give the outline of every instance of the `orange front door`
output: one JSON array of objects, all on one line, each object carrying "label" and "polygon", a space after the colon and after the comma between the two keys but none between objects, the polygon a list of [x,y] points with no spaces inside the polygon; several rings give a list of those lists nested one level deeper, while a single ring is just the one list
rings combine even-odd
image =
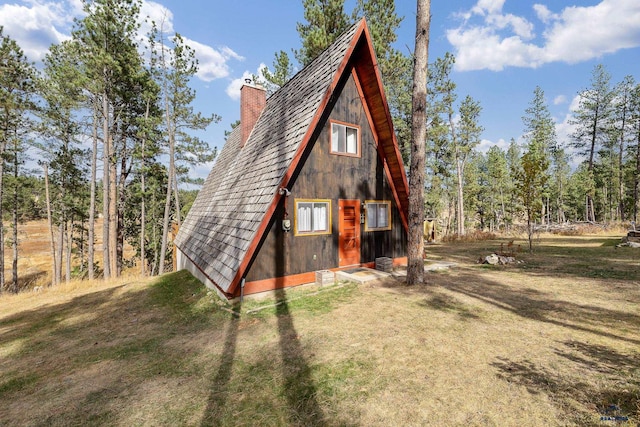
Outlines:
[{"label": "orange front door", "polygon": [[360,264],[360,200],[339,200],[339,267]]}]

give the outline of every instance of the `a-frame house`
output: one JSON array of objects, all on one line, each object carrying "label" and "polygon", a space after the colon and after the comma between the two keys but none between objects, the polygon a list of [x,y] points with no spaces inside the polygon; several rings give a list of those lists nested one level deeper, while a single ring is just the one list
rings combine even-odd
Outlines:
[{"label": "a-frame house", "polygon": [[208,286],[226,298],[266,291],[313,282],[317,270],[335,270],[357,266],[372,266],[377,257],[391,257],[395,263],[406,263],[408,184],[367,25],[363,19],[339,37],[335,42],[267,100],[265,90],[248,83],[241,90],[241,123],[230,135],[175,239],[178,268],[186,268]]}]

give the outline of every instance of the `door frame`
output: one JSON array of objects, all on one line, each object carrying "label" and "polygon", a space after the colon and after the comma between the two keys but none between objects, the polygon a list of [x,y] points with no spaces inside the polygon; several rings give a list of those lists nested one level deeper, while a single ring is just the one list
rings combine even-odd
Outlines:
[{"label": "door frame", "polygon": [[[360,222],[361,204],[361,200],[349,199],[338,199],[338,266],[343,267],[355,265],[360,265],[361,261],[361,226]],[[344,207],[354,207],[355,214],[354,223],[355,242],[357,254],[357,260],[354,258],[347,258],[343,257],[343,238],[345,230],[344,215]]]}]

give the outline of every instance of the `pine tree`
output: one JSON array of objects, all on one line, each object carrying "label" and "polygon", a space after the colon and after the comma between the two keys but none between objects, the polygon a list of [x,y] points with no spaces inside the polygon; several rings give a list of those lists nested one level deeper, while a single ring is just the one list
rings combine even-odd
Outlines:
[{"label": "pine tree", "polygon": [[515,183],[519,174],[521,173],[521,146],[512,138],[506,153],[507,165],[509,172],[509,178],[506,189],[506,193],[508,196],[506,199],[506,213],[505,222],[508,230],[514,223],[516,218],[523,209],[516,192]]},{"label": "pine tree", "polygon": [[517,178],[516,185],[517,191],[525,207],[527,226],[529,253],[533,251],[533,228],[535,220],[540,216],[542,202],[541,195],[548,178],[547,169],[549,164],[542,147],[532,143],[529,143],[527,152],[521,157],[521,168]]},{"label": "pine tree", "polygon": [[495,144],[488,150],[486,163],[487,171],[487,177],[489,192],[490,223],[489,227],[491,231],[498,230],[504,225],[506,216],[506,195],[509,194],[508,184],[509,180],[509,173],[506,153]]},{"label": "pine tree", "polygon": [[616,169],[618,208],[617,215],[620,221],[624,221],[626,216],[624,166],[624,160],[627,148],[632,136],[631,126],[632,120],[631,116],[633,95],[633,91],[636,85],[632,76],[628,75],[614,89],[615,96],[613,100],[613,115],[614,113],[613,135],[617,144],[617,156]]},{"label": "pine tree", "polygon": [[[522,119],[525,126],[525,132],[524,136],[530,146],[535,145],[536,149],[536,156],[542,156],[542,161],[549,165],[551,153],[555,150],[557,145],[555,129],[555,125],[544,98],[544,92],[538,85],[534,90],[534,97],[529,106],[525,111],[525,115]],[[540,188],[540,196],[548,198],[549,196],[546,188]],[[547,205],[540,200],[540,209],[544,210]],[[544,221],[545,215],[542,211],[540,217]]]},{"label": "pine tree", "polygon": [[459,235],[465,235],[464,193],[463,191],[464,185],[464,171],[467,161],[473,150],[480,142],[480,136],[483,130],[478,121],[481,110],[480,104],[467,95],[460,105],[460,116],[459,131],[456,135],[454,122],[451,120],[453,151],[455,161],[457,178],[457,230]]},{"label": "pine tree", "polygon": [[453,184],[451,166],[454,162],[449,139],[449,109],[452,105],[455,95],[455,84],[450,80],[450,75],[455,58],[448,52],[443,58],[438,58],[428,67],[427,104],[427,130],[426,153],[426,196],[427,212],[433,217],[439,217],[441,212],[447,208],[445,232],[449,233],[453,209],[452,202],[456,196],[452,192]]},{"label": "pine tree", "polygon": [[396,14],[395,0],[359,0],[352,14],[354,22],[363,17],[367,20],[375,52],[397,139],[406,165],[408,165],[410,149],[411,133],[411,84],[412,62],[410,57],[401,53],[398,49],[394,48],[393,44],[397,41],[397,32],[403,19]]},{"label": "pine tree", "polygon": [[83,76],[77,67],[78,55],[77,44],[71,40],[52,47],[44,62],[45,66],[41,92],[43,101],[41,117],[41,133],[44,143],[38,145],[48,167],[48,180],[52,185],[53,189],[52,218],[59,228],[58,242],[54,257],[54,272],[53,283],[57,284],[61,281],[62,255],[66,243],[67,248],[66,267],[66,281],[70,280],[71,269],[70,262],[71,239],[65,238],[73,229],[74,219],[83,221],[87,213],[79,214],[80,208],[88,202],[84,193],[86,182],[86,172],[83,168],[87,153],[81,148],[79,139],[82,125],[78,118],[78,112],[85,100],[82,90],[83,84]]},{"label": "pine tree", "polygon": [[525,126],[525,138],[527,142],[527,151],[522,157],[520,162],[521,168],[516,174],[516,188],[525,208],[529,246],[529,251],[532,252],[532,242],[533,228],[535,220],[542,217],[543,202],[542,197],[546,190],[546,185],[548,181],[549,153],[556,145],[555,127],[547,106],[544,100],[544,93],[540,87],[535,87],[534,96],[522,119]]},{"label": "pine tree", "polygon": [[137,49],[136,41],[139,22],[140,0],[96,0],[84,5],[86,16],[77,22],[73,35],[80,45],[82,70],[85,74],[87,83],[85,88],[89,94],[90,105],[100,106],[97,118],[100,122],[98,135],[102,142],[103,177],[102,181],[103,205],[103,273],[105,278],[119,275],[122,267],[124,235],[122,231],[123,212],[126,202],[123,189],[133,165],[133,154],[140,117],[144,115],[146,105],[143,95],[145,88],[151,81],[143,67],[143,61]]},{"label": "pine tree", "polygon": [[164,42],[162,30],[152,33],[151,38],[158,37],[156,44],[158,48],[152,54],[157,55],[155,63],[158,67],[152,71],[160,88],[163,106],[165,134],[169,159],[168,180],[164,214],[161,250],[158,270],[159,274],[163,274],[168,246],[168,238],[171,215],[171,201],[173,193],[174,207],[173,219],[179,227],[181,223],[181,212],[178,187],[178,180],[181,175],[185,177],[192,166],[212,161],[217,153],[210,149],[207,143],[192,135],[193,131],[206,129],[212,122],[221,120],[217,115],[206,116],[194,111],[192,104],[197,94],[189,85],[189,81],[198,72],[198,64],[193,51],[177,33],[172,40],[173,48],[169,55]]},{"label": "pine tree", "polygon": [[631,142],[632,140],[631,147],[633,149],[632,156],[632,164],[634,164],[632,175],[633,177],[633,220],[637,225],[638,217],[638,213],[640,210],[640,84],[637,84],[633,89],[630,107],[630,112]]},{"label": "pine tree", "polygon": [[304,13],[304,17],[307,23],[297,23],[297,30],[300,36],[302,43],[301,49],[295,51],[295,57],[302,66],[306,66],[324,50],[341,34],[349,27],[349,17],[344,11],[344,0],[303,0]]},{"label": "pine tree", "polygon": [[[612,112],[612,105],[613,93],[610,87],[610,81],[611,77],[602,64],[596,66],[592,72],[591,87],[579,93],[580,97],[579,106],[571,123],[576,126],[576,130],[572,136],[574,147],[578,149],[580,153],[587,156],[587,162],[588,180],[593,181],[593,176],[595,156],[603,142],[608,137],[607,131],[610,127]],[[586,221],[596,221],[593,198],[594,192],[585,195],[586,211]],[[592,184],[588,188],[594,188]]]},{"label": "pine tree", "polygon": [[464,171],[464,175],[463,179],[465,184],[463,189],[464,195],[464,209],[473,219],[472,223],[476,224],[476,228],[481,231],[488,227],[491,228],[492,214],[492,205],[493,201],[490,193],[487,163],[487,159],[482,153],[475,151],[471,151]]},{"label": "pine tree", "polygon": [[409,182],[408,245],[407,251],[408,255],[407,284],[412,285],[424,283],[424,242],[423,237],[425,156],[427,97],[426,87],[427,83],[428,53],[430,22],[430,0],[418,0],[417,7],[413,81],[412,100],[412,125],[411,162]]},{"label": "pine tree", "polygon": [[566,195],[568,183],[571,171],[567,154],[563,148],[556,147],[551,156],[550,195],[553,202],[551,206],[555,212],[555,220],[559,223],[567,222],[566,209]]},{"label": "pine tree", "polygon": [[[13,153],[13,177],[16,181],[19,175],[20,157],[26,147],[26,140],[33,129],[32,114],[35,109],[34,101],[36,72],[32,64],[28,62],[22,50],[14,40],[2,33],[4,28],[0,27],[0,219],[4,218],[5,166],[5,161]],[[18,292],[17,275],[17,217],[14,210],[14,231],[12,239],[13,243],[13,291]],[[5,290],[6,281],[4,271],[4,227],[0,227],[0,293]],[[13,210],[17,208],[16,198],[17,187],[13,194],[13,205],[9,202]]]},{"label": "pine tree", "polygon": [[273,72],[272,73],[268,67],[263,67],[261,71],[266,81],[266,88],[268,97],[284,85],[293,75],[294,67],[288,55],[285,51],[281,50],[275,54],[273,65]]}]

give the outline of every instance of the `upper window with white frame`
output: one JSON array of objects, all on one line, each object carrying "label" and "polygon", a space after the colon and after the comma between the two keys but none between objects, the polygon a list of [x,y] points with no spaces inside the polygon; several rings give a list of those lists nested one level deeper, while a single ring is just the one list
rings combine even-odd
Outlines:
[{"label": "upper window with white frame", "polygon": [[327,234],[331,234],[331,204],[330,200],[325,200],[295,199],[295,235],[306,235]]},{"label": "upper window with white frame", "polygon": [[331,122],[331,153],[352,156],[360,156],[360,130],[358,126],[335,122]]},{"label": "upper window with white frame", "polygon": [[366,201],[365,204],[366,219],[365,226],[365,231],[387,230],[391,230],[391,205],[390,201]]}]

